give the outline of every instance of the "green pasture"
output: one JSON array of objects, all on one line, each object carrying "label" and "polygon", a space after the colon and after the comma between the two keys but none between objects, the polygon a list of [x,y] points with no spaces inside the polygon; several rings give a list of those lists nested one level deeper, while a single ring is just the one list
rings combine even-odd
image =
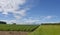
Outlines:
[{"label": "green pasture", "polygon": [[34,31],[29,33],[28,35],[60,35],[60,25],[41,25],[39,28]]}]

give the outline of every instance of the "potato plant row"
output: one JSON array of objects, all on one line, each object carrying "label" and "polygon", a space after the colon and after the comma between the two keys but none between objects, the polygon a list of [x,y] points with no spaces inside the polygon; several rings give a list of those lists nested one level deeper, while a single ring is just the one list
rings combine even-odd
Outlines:
[{"label": "potato plant row", "polygon": [[39,25],[17,25],[5,24],[0,24],[0,31],[25,31],[30,32],[35,30]]}]

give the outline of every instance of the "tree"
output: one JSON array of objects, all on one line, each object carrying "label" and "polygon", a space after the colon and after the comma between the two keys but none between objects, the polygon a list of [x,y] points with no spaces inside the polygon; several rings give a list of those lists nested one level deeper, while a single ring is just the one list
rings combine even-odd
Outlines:
[{"label": "tree", "polygon": [[6,22],[2,21],[0,21],[0,24],[8,24]]},{"label": "tree", "polygon": [[16,23],[13,23],[13,25],[16,25]]}]

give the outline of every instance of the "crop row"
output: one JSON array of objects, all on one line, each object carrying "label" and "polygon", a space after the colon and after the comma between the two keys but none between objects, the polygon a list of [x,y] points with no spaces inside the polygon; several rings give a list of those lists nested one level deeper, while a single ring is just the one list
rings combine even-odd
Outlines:
[{"label": "crop row", "polygon": [[39,25],[14,25],[4,24],[0,24],[0,31],[26,31],[30,32],[36,29]]}]

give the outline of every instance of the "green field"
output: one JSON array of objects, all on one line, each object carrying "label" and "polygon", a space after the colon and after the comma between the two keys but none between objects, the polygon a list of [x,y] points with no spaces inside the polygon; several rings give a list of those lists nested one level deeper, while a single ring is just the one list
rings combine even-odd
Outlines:
[{"label": "green field", "polygon": [[60,25],[41,25],[39,28],[32,32],[27,35],[60,35]]},{"label": "green field", "polygon": [[60,25],[19,25],[7,24],[0,24],[0,31],[20,31],[29,32],[28,35],[60,35]]},{"label": "green field", "polygon": [[26,31],[30,32],[35,30],[39,25],[19,25],[7,24],[0,24],[0,31]]}]

